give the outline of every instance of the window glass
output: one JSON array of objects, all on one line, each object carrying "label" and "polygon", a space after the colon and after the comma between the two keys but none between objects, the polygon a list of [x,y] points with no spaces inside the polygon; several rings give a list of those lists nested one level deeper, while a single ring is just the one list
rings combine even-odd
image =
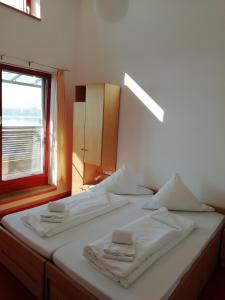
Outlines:
[{"label": "window glass", "polygon": [[40,0],[0,0],[0,3],[2,3],[7,5],[11,7],[19,10],[25,13],[25,14],[33,16],[39,19],[41,18],[41,9]]},{"label": "window glass", "polygon": [[8,5],[13,7],[22,11],[25,11],[24,2],[24,0],[1,0],[0,2],[1,2]]},{"label": "window glass", "polygon": [[44,167],[44,152],[45,146],[44,142],[45,126],[44,89],[44,79],[35,76],[12,72],[3,70],[2,75],[2,181],[29,176],[43,173]]}]

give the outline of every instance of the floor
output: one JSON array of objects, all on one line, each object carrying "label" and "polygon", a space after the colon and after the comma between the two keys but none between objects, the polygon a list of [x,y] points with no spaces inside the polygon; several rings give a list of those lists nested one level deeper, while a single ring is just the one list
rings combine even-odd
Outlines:
[{"label": "floor", "polygon": [[[5,300],[16,300],[20,299],[25,300],[35,300],[35,298],[16,280],[14,276],[9,273],[1,264],[0,266],[0,299]],[[219,266],[215,271],[202,293],[199,300],[225,300],[225,268]]]}]

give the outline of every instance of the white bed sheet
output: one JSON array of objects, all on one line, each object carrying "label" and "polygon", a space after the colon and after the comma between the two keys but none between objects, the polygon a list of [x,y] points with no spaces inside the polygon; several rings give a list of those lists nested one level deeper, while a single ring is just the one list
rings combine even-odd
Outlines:
[{"label": "white bed sheet", "polygon": [[49,238],[43,238],[37,235],[34,231],[29,228],[25,226],[21,220],[21,216],[25,215],[29,212],[40,211],[47,206],[44,205],[12,214],[8,215],[3,218],[1,222],[3,226],[17,237],[27,245],[46,258],[50,260],[54,251],[70,242],[74,241],[77,235],[80,236],[80,231],[82,237],[82,229],[90,235],[92,235],[92,230],[96,232],[95,237],[99,238],[106,234],[109,230],[115,227],[115,223],[119,227],[124,225],[133,220],[141,216],[145,215],[149,213],[149,211],[141,209],[141,208],[146,201],[149,200],[150,195],[143,195],[141,196],[122,196],[120,197],[128,198],[131,203],[123,207],[88,222],[66,231]]},{"label": "white bed sheet", "polygon": [[[199,213],[189,212],[175,212],[176,214],[183,215],[194,220],[197,224],[199,228],[194,230],[187,238],[153,264],[142,276],[127,289],[120,286],[93,268],[87,260],[82,256],[83,246],[97,239],[112,229],[107,220],[95,221],[92,225],[86,224],[77,230],[74,236],[74,242],[66,245],[55,252],[53,256],[53,260],[55,264],[71,277],[87,287],[97,296],[101,297],[101,299],[146,300],[163,300],[168,298],[174,290],[184,273],[188,271],[195,259],[200,255],[202,250],[210,239],[212,239],[215,232],[218,227],[224,219],[223,215],[213,212],[203,212]],[[128,210],[126,214],[121,212],[120,216],[124,218],[122,222],[118,216],[117,226],[121,226],[124,222],[128,223],[134,216]],[[142,214],[148,212],[143,210]]]}]

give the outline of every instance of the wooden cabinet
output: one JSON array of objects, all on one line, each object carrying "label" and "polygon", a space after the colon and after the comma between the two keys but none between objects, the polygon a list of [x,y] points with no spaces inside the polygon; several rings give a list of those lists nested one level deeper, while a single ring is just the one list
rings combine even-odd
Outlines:
[{"label": "wooden cabinet", "polygon": [[222,266],[225,267],[225,230],[223,230],[221,245],[220,254],[220,261]]},{"label": "wooden cabinet", "polygon": [[90,184],[94,184],[98,182],[99,178],[104,177],[104,174],[108,174],[114,172],[116,168],[117,149],[118,129],[119,114],[120,92],[120,87],[112,84],[91,84],[89,85],[76,87],[76,98],[74,103],[73,122],[73,145],[72,188],[72,194],[80,193],[83,189],[83,185]]}]

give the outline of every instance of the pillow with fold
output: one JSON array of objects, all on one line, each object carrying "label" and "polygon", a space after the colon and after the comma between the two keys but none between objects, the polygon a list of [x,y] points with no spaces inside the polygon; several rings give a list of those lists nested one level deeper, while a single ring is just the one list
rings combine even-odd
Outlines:
[{"label": "pillow with fold", "polygon": [[128,166],[124,165],[122,167],[106,179],[101,182],[92,188],[91,189],[92,192],[102,192],[104,191],[120,195],[151,195],[153,194],[152,190],[149,189],[145,187],[138,185],[135,174],[132,171]]},{"label": "pillow with fold", "polygon": [[153,196],[152,196],[150,200],[144,204],[143,208],[146,209],[152,209],[150,210],[158,209],[163,206],[170,210],[185,211],[214,211],[214,208],[211,207],[202,203],[198,200],[184,183],[178,174],[176,174]]}]

